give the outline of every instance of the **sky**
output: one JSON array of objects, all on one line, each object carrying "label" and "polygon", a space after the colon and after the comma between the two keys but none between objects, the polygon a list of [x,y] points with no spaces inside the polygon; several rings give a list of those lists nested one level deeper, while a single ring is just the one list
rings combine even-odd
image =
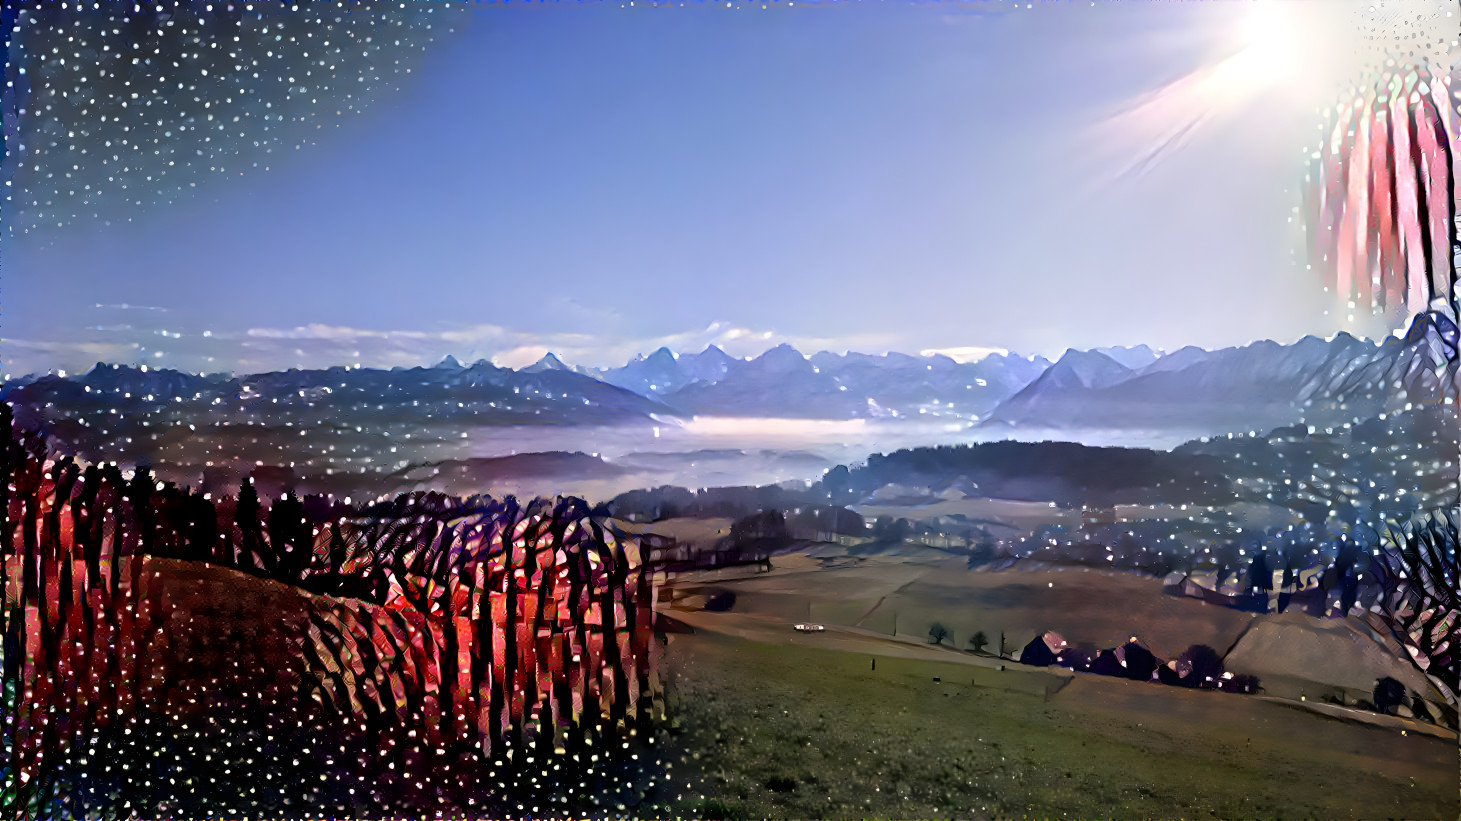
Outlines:
[{"label": "sky", "polygon": [[[447,355],[520,367],[551,349],[573,364],[608,367],[661,346],[697,351],[712,343],[744,356],[787,341],[804,350],[919,351],[989,347],[1056,356],[1067,347],[1130,345],[1217,347],[1335,332],[1349,324],[1300,255],[1299,203],[1306,158],[1321,136],[1322,111],[1352,65],[1313,46],[1337,17],[1323,0],[1239,0],[1208,3],[928,3],[601,5],[510,4],[460,11],[438,25],[407,74],[348,99],[371,104],[358,116],[329,117],[350,84],[285,105],[291,124],[303,105],[326,127],[243,164],[247,173],[198,173],[183,191],[49,224],[37,198],[35,222],[4,236],[0,368],[12,373],[88,367],[99,359],[200,371],[255,371],[296,366],[429,364]],[[92,161],[73,170],[101,190],[111,172]],[[32,178],[64,168],[55,150],[31,165]],[[163,117],[131,126],[166,146]],[[387,45],[367,61],[394,59]]]}]

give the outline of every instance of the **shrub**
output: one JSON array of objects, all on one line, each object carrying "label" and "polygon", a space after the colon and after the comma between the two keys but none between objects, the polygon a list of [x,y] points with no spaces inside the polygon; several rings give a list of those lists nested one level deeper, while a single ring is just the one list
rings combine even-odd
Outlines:
[{"label": "shrub", "polygon": [[1396,708],[1404,704],[1405,694],[1405,688],[1399,681],[1391,677],[1386,676],[1377,681],[1373,692],[1374,709],[1378,712],[1386,714],[1393,714]]}]

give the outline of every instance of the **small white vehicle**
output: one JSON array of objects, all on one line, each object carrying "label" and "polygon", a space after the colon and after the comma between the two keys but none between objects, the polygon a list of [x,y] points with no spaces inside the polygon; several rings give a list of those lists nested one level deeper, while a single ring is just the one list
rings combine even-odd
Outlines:
[{"label": "small white vehicle", "polygon": [[799,623],[794,625],[794,629],[799,632],[821,632],[826,630],[825,626],[821,624],[811,623]]}]

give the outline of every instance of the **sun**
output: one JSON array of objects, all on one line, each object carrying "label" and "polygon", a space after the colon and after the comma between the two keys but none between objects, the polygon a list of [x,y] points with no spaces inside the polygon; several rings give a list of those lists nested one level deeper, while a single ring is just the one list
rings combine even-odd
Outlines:
[{"label": "sun", "polygon": [[1329,3],[1312,0],[1250,0],[1230,35],[1232,54],[1214,69],[1224,94],[1234,98],[1246,98],[1273,91],[1283,93],[1295,103],[1314,105],[1332,98],[1338,78],[1350,75],[1349,67],[1340,64],[1359,50],[1352,41],[1357,28],[1346,12],[1354,10],[1345,3]]},{"label": "sun", "polygon": [[1301,12],[1293,1],[1268,0],[1254,3],[1238,27],[1238,40],[1242,45],[1238,57],[1249,63],[1261,76],[1272,78],[1287,76],[1301,67],[1307,39]]},{"label": "sun", "polygon": [[1187,145],[1206,128],[1232,120],[1266,96],[1267,105],[1318,111],[1331,106],[1342,83],[1356,73],[1350,64],[1363,49],[1356,46],[1356,32],[1361,30],[1352,0],[1249,0],[1224,6],[1220,28],[1212,31],[1216,57],[1174,80],[1130,101],[1123,110],[1101,121],[1091,133],[1097,143],[1114,146],[1119,158],[1112,161],[1113,180],[1144,174]]}]

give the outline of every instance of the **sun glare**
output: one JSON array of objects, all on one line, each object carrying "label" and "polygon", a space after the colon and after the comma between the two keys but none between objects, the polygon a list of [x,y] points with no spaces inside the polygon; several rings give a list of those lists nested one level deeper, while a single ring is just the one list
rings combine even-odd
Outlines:
[{"label": "sun glare", "polygon": [[1327,78],[1332,80],[1334,38],[1340,36],[1332,14],[1327,14],[1323,4],[1301,0],[1254,0],[1234,30],[1234,53],[1213,71],[1224,96],[1240,99],[1277,89],[1306,102],[1314,102]]},{"label": "sun glare", "polygon": [[1268,78],[1274,78],[1286,75],[1301,67],[1300,54],[1307,39],[1303,26],[1298,19],[1300,11],[1294,2],[1255,2],[1240,26],[1240,37],[1244,49],[1239,55],[1252,64],[1255,71]]},{"label": "sun glare", "polygon": [[1223,29],[1214,31],[1213,47],[1222,55],[1131,101],[1126,109],[1104,120],[1092,134],[1117,152],[1109,164],[1113,171],[1102,183],[1144,174],[1184,148],[1206,129],[1232,120],[1257,103],[1269,111],[1292,109],[1317,111],[1330,106],[1344,84],[1356,76],[1365,48],[1362,42],[1363,15],[1351,0],[1248,0],[1242,3],[1222,4]]}]

